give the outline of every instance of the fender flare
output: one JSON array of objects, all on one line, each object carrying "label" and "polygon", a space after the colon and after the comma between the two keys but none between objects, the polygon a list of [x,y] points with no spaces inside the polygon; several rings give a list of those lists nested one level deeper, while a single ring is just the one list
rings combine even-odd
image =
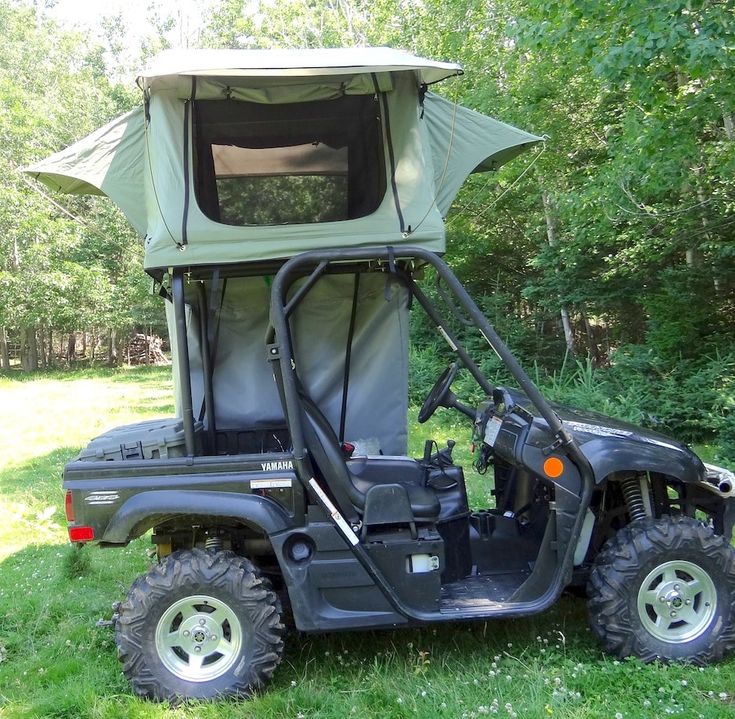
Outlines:
[{"label": "fender flare", "polygon": [[106,544],[125,544],[157,524],[179,515],[201,515],[232,518],[254,524],[270,536],[293,526],[293,520],[286,511],[273,501],[259,496],[224,492],[181,490],[153,490],[134,495],[119,508],[108,524],[99,542]]},{"label": "fender flare", "polygon": [[580,449],[591,464],[598,485],[612,474],[619,472],[653,472],[667,475],[688,483],[698,483],[704,474],[704,466],[697,456],[685,448],[680,449],[672,444],[670,451],[664,453],[661,446],[653,444],[649,445],[638,442],[616,441],[613,447],[609,439],[597,439],[581,445]]}]

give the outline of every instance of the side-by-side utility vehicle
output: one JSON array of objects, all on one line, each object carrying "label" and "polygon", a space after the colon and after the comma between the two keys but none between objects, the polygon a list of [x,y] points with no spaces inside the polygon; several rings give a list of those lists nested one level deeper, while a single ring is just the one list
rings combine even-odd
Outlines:
[{"label": "side-by-side utility vehicle", "polygon": [[[551,607],[567,587],[587,588],[591,628],[613,655],[702,663],[718,659],[735,644],[735,554],[730,544],[735,516],[732,473],[703,463],[689,448],[662,435],[607,418],[548,404],[442,259],[445,215],[462,182],[472,172],[492,171],[541,139],[448,101],[429,91],[431,84],[461,74],[461,68],[385,48],[343,50],[168,52],[139,76],[143,105],[27,171],[61,192],[106,194],[116,202],[145,241],[145,268],[157,283],[169,316],[178,417],[114,429],[93,440],[63,471],[71,542],[120,547],[149,531],[159,559],[115,609],[115,631],[122,667],[137,694],[158,699],[247,694],[267,683],[283,655],[285,616],[302,632],[381,628],[529,615]],[[409,312],[425,312],[454,359],[424,400],[417,419],[424,423],[441,406],[465,415],[477,470],[492,484],[493,508],[469,507],[463,469],[452,459],[453,440],[441,447],[428,436],[422,457],[407,456]],[[465,344],[471,336],[484,340],[503,362],[518,389],[492,386]],[[477,381],[479,402],[457,397],[450,387],[460,369]]]}]

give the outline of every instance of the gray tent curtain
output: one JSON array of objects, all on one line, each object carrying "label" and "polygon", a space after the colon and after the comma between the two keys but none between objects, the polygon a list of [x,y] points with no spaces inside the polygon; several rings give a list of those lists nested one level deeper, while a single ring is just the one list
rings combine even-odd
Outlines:
[{"label": "gray tent curtain", "polygon": [[[347,441],[376,440],[384,454],[405,454],[407,449],[408,341],[408,292],[404,287],[393,285],[390,300],[385,297],[385,276],[365,273],[361,278],[358,296],[359,312],[356,317],[350,364],[351,377],[347,405],[345,435]],[[230,278],[220,313],[217,346],[217,366],[213,376],[216,412],[217,429],[270,428],[284,423],[284,415],[263,341],[269,320],[270,288],[263,277],[249,278]],[[294,347],[298,373],[309,394],[325,414],[336,432],[340,424],[346,346],[351,314],[354,283],[354,275],[328,275],[319,280],[296,311],[292,322]],[[204,388],[198,313],[187,304],[187,325],[194,408],[200,408],[203,398]],[[167,303],[172,348],[175,329],[171,304]]]}]

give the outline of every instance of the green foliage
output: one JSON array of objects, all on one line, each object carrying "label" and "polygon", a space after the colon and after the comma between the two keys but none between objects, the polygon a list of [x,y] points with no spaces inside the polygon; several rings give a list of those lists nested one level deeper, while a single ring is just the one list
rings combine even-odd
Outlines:
[{"label": "green foliage", "polygon": [[0,116],[0,324],[13,337],[46,329],[64,332],[102,327],[126,330],[138,324],[161,323],[161,304],[151,302],[142,270],[142,246],[123,217],[108,201],[98,198],[54,197],[34,193],[32,183],[21,174],[21,167],[68,145],[130,107],[133,95],[109,81],[99,46],[90,45],[87,37],[62,31],[43,16],[43,8],[0,0],[0,24],[4,31],[0,55],[0,100],[5,110]]},{"label": "green foliage", "polygon": [[574,406],[593,409],[602,413],[639,424],[649,426],[688,442],[703,442],[716,438],[727,456],[732,458],[732,443],[735,414],[735,354],[718,354],[690,359],[680,357],[673,360],[656,355],[649,349],[638,346],[627,346],[614,353],[610,368],[597,369],[590,360],[573,363],[550,375],[538,374],[538,381],[546,395],[557,401]]},{"label": "green foliage", "polygon": [[217,179],[217,188],[221,214],[220,221],[227,224],[242,225],[268,225],[325,222],[341,220],[347,216],[347,194],[345,178],[314,175],[298,176],[245,177]]}]

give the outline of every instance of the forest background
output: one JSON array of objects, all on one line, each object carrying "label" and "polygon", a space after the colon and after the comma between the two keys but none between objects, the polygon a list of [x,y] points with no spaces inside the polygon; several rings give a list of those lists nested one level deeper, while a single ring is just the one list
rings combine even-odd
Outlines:
[{"label": "forest background", "polygon": [[[142,245],[120,213],[105,198],[52,196],[19,173],[21,167],[64,147],[140,102],[134,74],[154,53],[169,46],[253,48],[388,45],[464,65],[466,75],[436,87],[450,99],[548,138],[546,144],[493,174],[472,176],[448,215],[448,261],[518,356],[552,397],[660,428],[689,441],[716,441],[722,458],[735,461],[735,75],[735,15],[729,2],[693,0],[658,3],[559,0],[525,3],[515,0],[194,0],[188,16],[165,0],[156,0],[133,23],[121,13],[101,16],[94,30],[73,30],[54,19],[54,1],[0,0],[0,369],[11,373],[125,360],[127,343],[135,333],[165,333],[162,307],[142,269]],[[421,397],[447,361],[432,332],[416,317],[411,362],[413,396]],[[502,368],[487,357],[484,366],[498,381],[505,381]]]}]

